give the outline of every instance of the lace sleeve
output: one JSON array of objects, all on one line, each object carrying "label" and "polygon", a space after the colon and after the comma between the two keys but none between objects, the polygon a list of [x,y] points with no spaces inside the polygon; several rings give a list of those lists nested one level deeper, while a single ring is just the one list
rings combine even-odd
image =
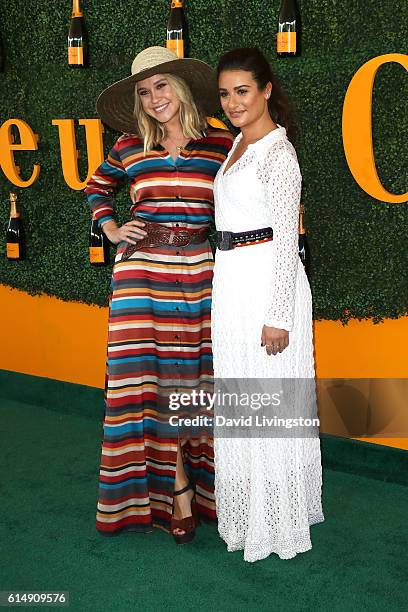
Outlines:
[{"label": "lace sleeve", "polygon": [[298,249],[298,226],[301,185],[301,176],[295,150],[289,141],[284,140],[274,144],[267,153],[260,170],[260,177],[265,187],[266,197],[266,203],[274,234],[273,242],[274,254],[271,275],[271,292],[265,315],[265,325],[291,331],[293,322],[297,266],[299,262]]}]

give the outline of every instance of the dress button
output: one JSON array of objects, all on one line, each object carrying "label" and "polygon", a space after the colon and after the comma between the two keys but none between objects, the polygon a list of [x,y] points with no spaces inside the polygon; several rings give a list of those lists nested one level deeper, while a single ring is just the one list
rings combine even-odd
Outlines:
[{"label": "dress button", "polygon": [[178,227],[179,227],[179,223],[176,223],[175,226]]},{"label": "dress button", "polygon": [[180,284],[180,281],[178,279],[174,282],[178,285]]},{"label": "dress button", "polygon": [[179,307],[177,305],[175,308],[176,311],[179,311]]},{"label": "dress button", "polygon": [[180,255],[180,252],[178,251],[177,250],[176,255]]},{"label": "dress button", "polygon": [[175,335],[175,339],[177,339],[178,341],[179,337],[178,335],[177,335]]},{"label": "dress button", "polygon": [[176,361],[175,366],[178,367],[179,365],[178,361],[177,363]]}]

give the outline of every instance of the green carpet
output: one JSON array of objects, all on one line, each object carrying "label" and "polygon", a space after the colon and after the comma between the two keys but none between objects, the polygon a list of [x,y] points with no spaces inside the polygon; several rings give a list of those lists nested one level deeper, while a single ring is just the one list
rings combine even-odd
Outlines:
[{"label": "green carpet", "polygon": [[[65,414],[79,415],[88,417],[95,421],[103,418],[104,409],[103,390],[98,388],[64,382],[52,379],[24,374],[0,369],[0,400],[10,400],[32,405],[34,410],[39,407]],[[374,479],[408,485],[408,452],[401,449],[388,447],[331,435],[321,434],[322,463],[324,467],[349,473],[367,476]]]},{"label": "green carpet", "polygon": [[243,562],[242,552],[228,553],[214,526],[200,526],[195,542],[178,548],[170,536],[158,530],[151,534],[125,534],[112,538],[103,538],[95,531],[95,513],[101,430],[101,422],[85,416],[63,413],[2,398],[0,410],[1,474],[0,489],[2,507],[0,521],[0,590],[70,591],[70,610],[83,611],[171,610],[258,611],[382,611],[406,610],[408,593],[406,583],[407,554],[406,527],[408,489],[400,485],[328,469],[324,470],[324,507],[326,522],[311,528],[313,549],[290,560],[281,560],[275,555],[254,564]]}]

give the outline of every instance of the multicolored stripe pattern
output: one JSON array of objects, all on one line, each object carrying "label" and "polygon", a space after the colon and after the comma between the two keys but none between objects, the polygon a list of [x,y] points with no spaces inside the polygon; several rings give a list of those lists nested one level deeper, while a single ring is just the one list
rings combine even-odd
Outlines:
[{"label": "multicolored stripe pattern", "polygon": [[[113,273],[110,303],[106,381],[106,399],[97,518],[97,529],[108,536],[121,530],[148,531],[154,526],[169,530],[172,511],[178,440],[177,428],[169,426],[169,392],[205,387],[211,383],[212,365],[210,329],[211,291],[213,259],[209,243],[180,247],[166,246],[136,251],[130,258],[122,262],[121,256],[126,246],[124,241],[118,247]],[[132,134],[120,137],[106,159],[89,180],[86,191],[92,211],[101,225],[114,216],[113,195],[120,183],[130,179],[131,213],[137,217],[171,226],[198,228],[208,226],[213,221],[213,179],[232,145],[232,136],[226,131],[210,129],[204,138],[190,141],[175,161],[161,146],[144,155],[142,140]],[[183,447],[184,467],[195,485],[198,510],[209,519],[215,519],[213,444],[211,439],[201,437],[188,439]]]}]

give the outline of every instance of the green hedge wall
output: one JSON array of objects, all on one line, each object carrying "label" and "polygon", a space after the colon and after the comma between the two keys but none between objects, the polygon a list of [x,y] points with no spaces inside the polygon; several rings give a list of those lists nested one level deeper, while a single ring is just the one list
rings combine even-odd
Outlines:
[{"label": "green hedge wall", "polygon": [[[191,55],[215,66],[220,53],[237,46],[257,45],[268,55],[297,108],[302,134],[298,149],[304,181],[304,199],[312,260],[311,279],[316,318],[335,319],[397,317],[408,312],[408,204],[392,205],[373,200],[356,185],[347,167],[342,146],[341,123],[343,99],[350,80],[360,66],[373,57],[386,53],[407,53],[408,13],[405,0],[378,0],[368,4],[366,0],[309,0],[300,2],[303,24],[302,57],[276,61],[275,56],[276,19],[280,0],[187,0],[185,4],[190,31]],[[22,4],[17,0],[0,0],[0,31],[7,54],[6,71],[0,75],[0,122],[12,117],[24,119],[40,137],[38,152],[19,153],[16,160],[27,178],[34,162],[42,165],[39,180],[30,188],[17,190],[28,237],[28,260],[12,263],[6,260],[4,238],[0,243],[0,282],[36,294],[42,292],[68,300],[105,305],[108,300],[110,269],[93,269],[88,263],[89,212],[83,193],[70,190],[62,178],[57,127],[50,125],[53,118],[94,118],[97,93],[114,81],[129,75],[132,58],[144,47],[163,43],[170,0],[83,0],[91,50],[91,67],[81,72],[66,67],[66,38],[70,15],[70,0],[46,0]],[[408,76],[402,66],[391,64],[381,68],[375,82],[373,101],[374,140],[378,171],[385,187],[398,194],[408,189]],[[8,193],[15,189],[0,172],[1,222],[4,227],[8,216]],[[118,219],[122,222],[128,218],[128,191],[126,186],[117,197]],[[106,153],[117,135],[108,130],[104,136]],[[82,128],[77,129],[77,140],[85,158]],[[80,160],[84,176],[85,159]]]}]

